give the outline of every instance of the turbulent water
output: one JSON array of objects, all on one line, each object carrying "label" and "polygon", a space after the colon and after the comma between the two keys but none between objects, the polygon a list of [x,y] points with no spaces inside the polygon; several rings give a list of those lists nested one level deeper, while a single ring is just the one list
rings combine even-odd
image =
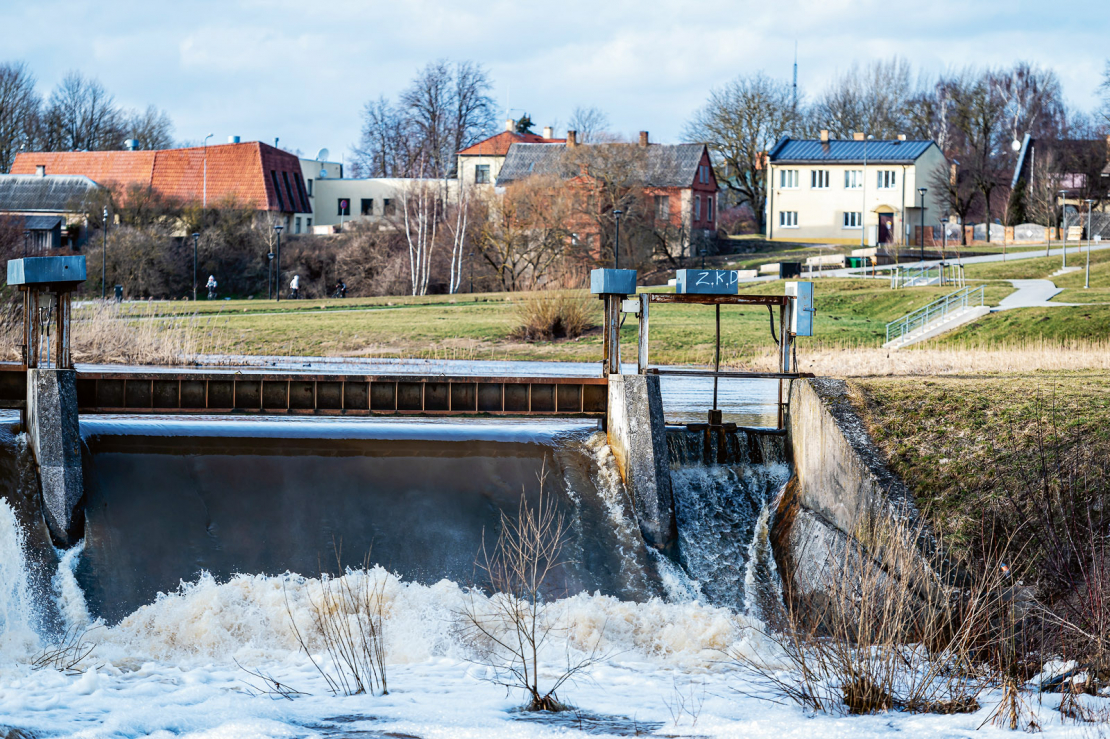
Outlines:
[{"label": "turbulent water", "polygon": [[[731,654],[771,648],[750,625],[758,622],[758,593],[774,587],[773,559],[767,546],[768,503],[788,472],[770,445],[756,453],[733,439],[726,464],[703,464],[693,443],[679,440],[672,472],[680,532],[679,563],[645,550],[628,497],[603,434],[580,424],[220,421],[218,437],[211,423],[99,418],[82,424],[87,446],[86,539],[68,552],[53,551],[43,529],[20,512],[27,502],[12,490],[27,485],[25,453],[14,435],[0,439],[0,472],[14,506],[0,498],[0,737],[6,724],[46,736],[261,736],[547,736],[568,728],[516,723],[520,694],[495,685],[462,613],[489,608],[474,561],[482,542],[496,536],[501,508],[514,513],[522,496],[552,495],[569,525],[565,561],[550,589],[552,636],[541,650],[543,680],[552,680],[566,663],[592,654],[598,661],[582,679],[563,686],[561,697],[588,705],[599,732],[625,734],[698,723],[695,716],[667,706],[707,701],[706,694],[726,690]],[[346,578],[368,578],[383,588],[390,696],[335,697],[301,649],[296,634],[305,635],[313,651],[322,647],[311,620],[323,570],[342,575],[332,552],[341,545],[346,564],[369,566],[347,571]],[[30,662],[55,648],[66,633],[95,648],[77,664],[31,669]],[[305,693],[294,701],[273,700],[260,673]]]}]

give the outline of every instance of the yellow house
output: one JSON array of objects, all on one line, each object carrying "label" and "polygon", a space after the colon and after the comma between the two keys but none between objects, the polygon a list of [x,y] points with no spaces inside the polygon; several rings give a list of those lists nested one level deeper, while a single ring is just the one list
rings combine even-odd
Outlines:
[{"label": "yellow house", "polygon": [[768,154],[767,234],[769,239],[869,245],[913,243],[917,226],[939,226],[946,199],[936,181],[946,170],[945,157],[934,142],[909,140],[867,140],[857,133],[853,140],[830,140],[827,131],[822,131],[819,141],[782,138]]}]

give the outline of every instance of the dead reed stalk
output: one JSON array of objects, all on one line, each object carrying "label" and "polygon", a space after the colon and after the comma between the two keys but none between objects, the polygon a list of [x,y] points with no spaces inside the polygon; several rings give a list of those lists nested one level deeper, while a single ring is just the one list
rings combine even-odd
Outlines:
[{"label": "dead reed stalk", "polygon": [[547,341],[566,338],[571,339],[577,338],[596,325],[598,302],[580,293],[535,293],[518,302],[516,306],[516,325],[510,337],[526,341]]}]

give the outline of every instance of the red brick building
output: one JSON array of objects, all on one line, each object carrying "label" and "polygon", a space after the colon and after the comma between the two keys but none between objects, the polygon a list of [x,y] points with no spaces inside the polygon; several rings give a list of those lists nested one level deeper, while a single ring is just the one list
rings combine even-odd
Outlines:
[{"label": "red brick building", "polygon": [[568,131],[566,140],[538,143],[512,142],[496,179],[497,187],[504,187],[532,176],[553,176],[570,181],[580,182],[591,176],[589,162],[596,161],[599,167],[612,166],[629,170],[619,176],[629,179],[628,186],[641,188],[645,201],[642,210],[650,212],[656,231],[666,239],[668,250],[673,257],[696,256],[696,241],[714,236],[717,226],[717,199],[718,185],[707,149],[703,144],[662,145],[649,143],[647,132],[641,132],[638,144],[578,144],[575,131]]},{"label": "red brick building", "polygon": [[217,206],[225,203],[283,214],[287,221],[290,214],[312,213],[298,157],[258,141],[188,148],[151,151],[29,152],[17,154],[10,172],[15,174],[82,175],[104,186],[147,186],[162,194],[184,202]]}]

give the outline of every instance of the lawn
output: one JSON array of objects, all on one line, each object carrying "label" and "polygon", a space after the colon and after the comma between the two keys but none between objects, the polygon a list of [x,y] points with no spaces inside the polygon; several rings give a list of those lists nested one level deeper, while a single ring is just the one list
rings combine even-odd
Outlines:
[{"label": "lawn", "polygon": [[[157,315],[190,314],[194,308],[205,315],[218,314],[216,325],[227,353],[290,355],[450,357],[481,359],[515,359],[599,361],[601,338],[599,329],[573,340],[527,343],[508,338],[516,324],[516,303],[529,297],[518,294],[482,294],[476,295],[285,301],[246,300],[125,304],[125,310],[141,320]],[[815,337],[802,340],[808,346],[878,345],[885,336],[885,324],[949,292],[949,288],[925,287],[892,291],[884,280],[820,279],[816,285]],[[713,309],[705,306],[655,305],[651,315],[651,359],[653,363],[710,363],[713,344]],[[749,353],[762,353],[772,342],[766,309],[747,307],[722,308],[723,357],[735,360]],[[634,360],[637,322],[626,320],[622,333],[625,359]],[[743,291],[756,294],[783,294],[782,281],[746,285]],[[1011,291],[1010,285],[988,285],[987,300],[995,303]],[[588,297],[596,306],[596,322],[601,323],[600,302]]]},{"label": "lawn", "polygon": [[[1058,246],[1051,256],[1007,262],[995,262],[965,265],[965,274],[968,280],[1050,279],[1061,287],[1081,287],[1084,283],[1084,271],[1077,271],[1053,277],[1052,273],[1061,268],[1062,260]],[[1090,256],[1092,268],[1091,273],[1091,285],[1101,287],[1110,287],[1110,249],[1092,251]],[[1068,252],[1068,266],[1085,266],[1087,254],[1075,254]]]},{"label": "lawn", "polygon": [[1078,307],[1024,308],[993,313],[933,340],[930,344],[936,346],[976,345],[987,346],[1010,345],[1028,341],[1047,340],[1059,342],[1074,341],[1106,340],[1110,335],[1110,305],[1087,305]]},{"label": "lawn", "polygon": [[999,483],[1002,476],[1013,472],[1012,465],[1035,464],[1039,451],[1036,437],[1055,421],[1061,435],[1081,435],[1094,459],[1110,451],[1110,379],[1105,372],[1058,372],[1017,374],[900,378],[871,378],[850,380],[870,434],[892,467],[913,492],[934,527],[951,542],[975,545],[983,522],[1006,505],[1007,485]]}]

